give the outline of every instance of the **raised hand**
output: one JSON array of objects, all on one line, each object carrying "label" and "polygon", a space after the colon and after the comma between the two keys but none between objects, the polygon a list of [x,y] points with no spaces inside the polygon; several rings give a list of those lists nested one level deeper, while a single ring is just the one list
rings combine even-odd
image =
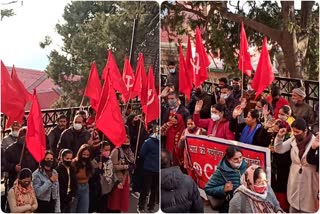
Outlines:
[{"label": "raised hand", "polygon": [[241,107],[241,105],[238,105],[238,107],[237,105],[233,111],[233,117],[234,119],[241,115],[241,114],[243,110]]},{"label": "raised hand", "polygon": [[278,133],[277,136],[279,138],[283,138],[287,132],[287,129],[285,128],[281,128]]},{"label": "raised hand", "polygon": [[166,86],[162,91],[160,96],[163,97],[167,97],[170,91],[170,87]]},{"label": "raised hand", "polygon": [[203,101],[201,100],[200,100],[196,102],[195,109],[195,113],[199,113],[201,110],[203,105]]},{"label": "raised hand", "polygon": [[269,114],[270,112],[270,110],[268,110],[268,105],[265,104],[263,107],[262,112],[263,116],[265,116]]}]

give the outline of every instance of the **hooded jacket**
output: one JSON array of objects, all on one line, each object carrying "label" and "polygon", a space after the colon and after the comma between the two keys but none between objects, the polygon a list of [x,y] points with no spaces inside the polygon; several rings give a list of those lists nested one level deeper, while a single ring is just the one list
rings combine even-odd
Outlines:
[{"label": "hooded jacket", "polygon": [[161,169],[161,208],[163,212],[168,213],[204,213],[203,203],[197,186],[191,177],[182,173],[182,172],[178,166],[173,167]]}]

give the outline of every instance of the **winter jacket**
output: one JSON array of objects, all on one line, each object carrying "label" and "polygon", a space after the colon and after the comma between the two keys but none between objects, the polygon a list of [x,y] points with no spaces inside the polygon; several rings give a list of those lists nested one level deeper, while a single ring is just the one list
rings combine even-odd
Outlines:
[{"label": "winter jacket", "polygon": [[313,127],[316,123],[316,115],[312,107],[308,104],[304,102],[300,104],[296,104],[290,103],[290,106],[292,110],[292,116],[296,118],[301,118],[305,120],[308,126]]},{"label": "winter jacket", "polygon": [[153,172],[159,172],[159,154],[160,156],[159,149],[159,140],[153,137],[149,137],[143,144],[141,149],[140,156],[140,160],[142,160],[144,164],[143,168],[146,170]]},{"label": "winter jacket", "polygon": [[319,170],[319,148],[313,149],[314,148],[310,148],[309,152],[307,154],[307,158],[306,158],[308,163],[311,164],[318,166],[316,168],[318,172]]},{"label": "winter jacket", "polygon": [[[281,96],[277,102],[276,101],[275,108],[273,108],[274,112],[274,116],[277,120],[278,118],[278,114],[281,107],[285,105],[289,105],[289,104],[288,100],[282,97]],[[273,99],[271,95],[270,95],[265,98],[270,105],[273,106],[272,103]]]},{"label": "winter jacket", "polygon": [[[214,197],[221,198],[226,196],[226,194],[224,191],[224,187],[226,183],[225,179],[228,180],[226,181],[231,181],[233,185],[233,191],[240,186],[240,179],[242,174],[246,171],[247,167],[247,163],[243,160],[241,165],[239,169],[233,169],[227,162],[226,158],[224,157],[218,165],[217,169],[221,171],[219,172],[216,170],[210,178],[208,183],[206,185],[204,191],[205,189],[206,194]],[[229,201],[225,201],[225,202],[219,211],[222,212],[228,212],[229,205]],[[221,172],[225,178],[224,180],[223,176],[222,178]],[[231,193],[231,198],[233,194],[234,193]]]},{"label": "winter jacket", "polygon": [[[25,202],[25,205],[19,206],[17,206],[17,201],[15,193],[14,187],[8,191],[8,194],[7,198],[11,213],[31,213],[37,209],[38,205],[37,200],[35,197],[35,193],[32,193],[33,196],[31,196],[31,193],[27,194],[23,194],[22,200]],[[33,189],[32,191],[34,191]]]},{"label": "winter jacket", "polygon": [[[126,176],[128,175],[129,171],[129,170],[124,166],[129,165],[134,162],[134,155],[130,148],[130,150],[128,159],[130,160],[129,161],[127,160],[125,157],[123,151],[122,153],[122,148],[116,148],[118,149],[113,149],[113,150],[110,155],[111,159],[113,164],[114,172],[116,175],[116,177],[119,181],[120,182],[124,183],[125,181]],[[132,163],[129,163],[129,162],[130,161]]]},{"label": "winter jacket", "polygon": [[[15,167],[19,162],[23,146],[22,142],[19,141],[9,146],[5,152],[5,160],[6,170],[8,171],[9,183],[9,187],[10,189],[13,185],[13,184],[17,177],[17,172],[15,171]],[[26,146],[24,152],[21,163],[21,169],[25,168],[29,168],[32,172],[36,170],[38,168],[38,164],[28,150]]]},{"label": "winter jacket", "polygon": [[[201,100],[203,100],[203,105],[200,112],[200,118],[203,119],[207,119],[211,118],[211,112],[212,100],[211,96],[206,93],[202,96]],[[197,100],[195,96],[193,96],[188,106],[188,109],[191,115],[194,113],[194,110]]]},{"label": "winter jacket", "polygon": [[[253,213],[253,211],[249,202],[249,198],[244,193],[240,191],[236,191],[231,201],[230,201],[228,213]],[[274,210],[280,211],[281,209],[279,203],[271,187],[268,184],[268,190],[267,197],[265,200],[271,203],[272,206],[273,204]]]},{"label": "winter jacket", "polygon": [[59,127],[57,126],[53,128],[52,128],[49,133],[47,138],[49,146],[50,146],[50,148],[53,152],[55,156],[55,158],[58,158],[57,145],[61,136],[61,135],[64,130],[59,129]]},{"label": "winter jacket", "polygon": [[[186,121],[187,123],[187,118],[190,114],[188,110],[185,106],[181,105],[177,108],[176,114],[180,114],[183,118],[185,124],[187,124]],[[163,111],[161,111],[161,123],[162,125],[167,122],[168,122],[170,113],[170,108],[167,108]]]},{"label": "winter jacket", "polygon": [[[229,128],[229,121],[228,121],[224,119],[224,120],[219,123],[217,129],[215,136],[216,137],[231,140],[235,140],[235,135]],[[193,119],[196,125],[197,126],[207,129],[207,134],[208,136],[211,135],[216,122],[211,119],[200,119],[199,114],[195,114],[197,113],[193,114]]]},{"label": "winter jacket", "polygon": [[59,190],[61,205],[61,210],[63,210],[62,205],[63,207],[63,204],[69,203],[75,195],[77,190],[77,181],[75,175],[74,169],[71,167],[69,167],[70,173],[70,190],[69,194],[67,193],[68,189],[69,176],[67,170],[67,169],[61,162],[56,169],[56,170],[58,174],[59,186]]},{"label": "winter jacket", "polygon": [[198,190],[198,187],[192,179],[192,178],[187,175],[183,174],[179,167],[178,166],[172,167],[161,169],[161,208],[164,213],[204,213],[203,203]]},{"label": "winter jacket", "polygon": [[11,134],[10,134],[5,137],[3,139],[1,143],[1,148],[5,148],[3,149],[5,150],[11,145],[15,142],[17,141],[17,137],[15,137]]},{"label": "winter jacket", "polygon": [[57,152],[58,154],[61,149],[69,149],[74,153],[72,154],[77,154],[77,153],[79,149],[82,145],[87,143],[91,136],[89,131],[85,129],[83,129],[79,132],[77,131],[72,127],[70,127],[62,132],[60,139],[57,146]]},{"label": "winter jacket", "polygon": [[[60,202],[59,185],[59,181],[52,182],[46,174],[43,169],[40,168],[33,172],[32,177],[33,186],[36,194],[37,199],[48,202],[52,199],[55,200],[55,212],[61,212]],[[52,174],[57,174],[57,170],[53,169]]]},{"label": "winter jacket", "polygon": [[317,205],[318,201],[317,199],[317,195],[319,191],[319,175],[316,169],[316,166],[308,163],[306,159],[307,154],[311,147],[311,143],[315,138],[313,135],[310,141],[307,145],[306,149],[301,159],[299,157],[299,150],[294,136],[285,141],[281,138],[276,137],[274,147],[275,152],[282,154],[288,151],[291,151],[291,157],[292,163],[290,167],[290,171],[289,176],[287,187],[287,196],[289,204],[296,209],[306,212],[317,212]]}]

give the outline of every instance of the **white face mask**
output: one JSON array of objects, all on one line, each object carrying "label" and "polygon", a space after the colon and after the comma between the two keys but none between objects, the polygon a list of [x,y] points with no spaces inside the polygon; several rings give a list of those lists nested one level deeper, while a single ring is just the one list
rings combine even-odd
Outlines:
[{"label": "white face mask", "polygon": [[75,130],[81,130],[82,128],[82,124],[76,123],[74,123],[73,126]]},{"label": "white face mask", "polygon": [[221,94],[221,96],[220,97],[224,99],[226,99],[230,96],[227,94]]},{"label": "white face mask", "polygon": [[211,114],[211,118],[213,121],[217,121],[220,120],[220,116],[218,114],[212,113]]},{"label": "white face mask", "polygon": [[239,163],[234,163],[236,162],[229,161],[230,164],[233,168],[238,169],[241,167],[242,163],[242,161]]},{"label": "white face mask", "polygon": [[11,133],[13,137],[18,137],[18,131],[12,131],[12,133]]},{"label": "white face mask", "polygon": [[279,115],[278,113],[278,118],[283,120],[286,121],[288,117],[284,115]]},{"label": "white face mask", "polygon": [[247,89],[250,91],[254,89],[250,86],[252,85],[247,85]]},{"label": "white face mask", "polygon": [[169,69],[170,74],[171,73],[175,73],[175,69],[173,68],[174,69]]}]

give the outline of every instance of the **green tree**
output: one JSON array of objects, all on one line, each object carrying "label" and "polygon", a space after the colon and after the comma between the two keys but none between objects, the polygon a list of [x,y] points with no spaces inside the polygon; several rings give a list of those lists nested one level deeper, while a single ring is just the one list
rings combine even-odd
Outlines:
[{"label": "green tree", "polygon": [[[203,36],[206,41],[207,50],[213,51],[219,48],[222,56],[227,64],[226,71],[237,71],[237,58],[234,50],[239,48],[239,40],[240,24],[242,20],[245,25],[248,38],[250,43],[261,47],[263,36],[267,36],[270,44],[274,45],[270,53],[272,58],[282,53],[283,54],[284,68],[292,78],[303,78],[318,79],[319,69],[319,26],[318,22],[319,16],[319,5],[314,1],[301,1],[301,10],[294,10],[294,1],[281,1],[281,7],[276,2],[264,1],[260,4],[255,1],[247,1],[244,5],[240,5],[240,1],[225,1],[193,2],[164,2],[161,7],[164,15],[160,26],[165,30],[171,30],[175,31],[177,35],[187,34],[197,26],[201,26],[204,30]],[[187,22],[190,28],[186,27]],[[235,2],[235,5],[230,4]]]},{"label": "green tree", "polygon": [[[148,33],[154,30],[159,24],[159,19],[156,17],[159,12],[159,5],[155,2],[136,2],[82,1],[74,1],[66,6],[64,12],[63,17],[66,23],[56,25],[56,30],[62,37],[64,44],[61,50],[53,50],[49,56],[49,64],[46,69],[47,74],[53,79],[55,83],[62,87],[64,94],[55,106],[70,106],[79,105],[85,88],[92,61],[96,61],[97,66],[100,76],[106,63],[108,49],[112,50],[121,71],[123,66],[125,56],[129,56],[134,18],[138,18],[138,29],[134,39],[138,47],[134,51],[135,57],[138,53],[139,47],[147,38]],[[51,43],[50,37],[46,37],[44,42],[39,43],[43,48]],[[79,81],[73,81],[81,76]]]}]

